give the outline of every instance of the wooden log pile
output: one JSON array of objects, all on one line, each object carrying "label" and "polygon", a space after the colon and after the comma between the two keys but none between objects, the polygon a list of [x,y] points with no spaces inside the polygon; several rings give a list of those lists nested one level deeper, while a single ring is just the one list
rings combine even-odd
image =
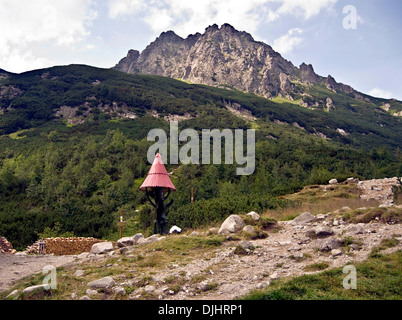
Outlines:
[{"label": "wooden log pile", "polygon": [[16,252],[15,248],[14,250],[12,244],[4,237],[0,237],[0,254],[15,254]]},{"label": "wooden log pile", "polygon": [[[37,241],[32,245],[26,248],[25,252],[28,254],[41,254],[68,255],[72,255],[79,254],[83,252],[89,252],[91,249],[93,244],[104,241],[94,238],[73,237],[65,238],[61,238],[51,238],[41,239]],[[40,252],[41,244],[44,243],[44,252]]]}]

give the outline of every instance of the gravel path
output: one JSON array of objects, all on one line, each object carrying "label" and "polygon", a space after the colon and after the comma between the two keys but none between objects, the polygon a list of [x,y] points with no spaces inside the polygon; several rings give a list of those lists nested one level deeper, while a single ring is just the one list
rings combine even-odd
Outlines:
[{"label": "gravel path", "polygon": [[43,256],[18,256],[7,254],[0,254],[0,292],[8,290],[12,285],[16,281],[33,274],[42,272],[43,267],[50,265],[54,266],[56,268],[73,262],[76,260],[75,256],[49,256],[51,255]]}]

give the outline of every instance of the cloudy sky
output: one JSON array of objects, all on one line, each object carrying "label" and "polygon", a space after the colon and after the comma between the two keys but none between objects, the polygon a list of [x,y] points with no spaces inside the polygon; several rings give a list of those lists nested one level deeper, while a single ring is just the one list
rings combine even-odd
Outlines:
[{"label": "cloudy sky", "polygon": [[402,10],[402,1],[396,0],[194,0],[0,0],[0,68],[17,73],[50,66],[77,63],[108,68],[114,66],[131,48],[141,51],[163,31],[172,30],[182,37],[198,32],[203,33],[206,27],[213,24],[229,23],[239,30],[251,33],[256,40],[264,41],[297,66],[304,62],[312,64],[316,72],[324,77],[330,74],[338,81],[352,86],[359,91],[381,97],[402,99],[402,21],[400,17]]}]

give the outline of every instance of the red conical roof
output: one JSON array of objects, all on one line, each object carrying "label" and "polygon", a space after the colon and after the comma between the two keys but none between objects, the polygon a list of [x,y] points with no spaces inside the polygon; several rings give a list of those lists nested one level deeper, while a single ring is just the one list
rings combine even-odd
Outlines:
[{"label": "red conical roof", "polygon": [[139,190],[143,191],[151,189],[157,187],[161,187],[166,190],[177,191],[170,179],[161,157],[159,153],[155,157],[154,161],[148,174],[145,180],[140,187]]}]

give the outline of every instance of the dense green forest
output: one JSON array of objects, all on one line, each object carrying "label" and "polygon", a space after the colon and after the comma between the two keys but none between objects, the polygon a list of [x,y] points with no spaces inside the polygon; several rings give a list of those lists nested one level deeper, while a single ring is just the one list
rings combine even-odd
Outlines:
[{"label": "dense green forest", "polygon": [[[214,88],[154,76],[130,75],[115,71],[82,66],[70,66],[45,69],[11,76],[0,81],[3,94],[0,100],[0,206],[0,235],[4,236],[19,250],[37,240],[43,231],[57,227],[63,233],[101,238],[113,237],[121,210],[136,231],[151,232],[154,214],[143,193],[138,190],[150,167],[147,161],[147,151],[151,144],[146,138],[152,128],[161,128],[168,132],[169,125],[162,116],[190,114],[192,118],[180,122],[180,129],[251,128],[256,129],[256,170],[251,176],[236,176],[236,165],[167,165],[168,172],[174,171],[171,177],[178,191],[173,195],[175,201],[168,213],[169,223],[185,228],[201,226],[224,219],[228,214],[252,211],[262,212],[266,209],[291,205],[276,196],[297,191],[305,185],[327,183],[332,177],[342,180],[352,176],[364,179],[402,175],[401,130],[400,120],[379,110],[378,106],[333,93],[328,93],[339,107],[333,112],[306,109],[291,103],[278,103],[237,91]],[[68,125],[66,119],[54,117],[60,106],[77,107],[76,117],[85,120],[82,124]],[[249,123],[233,114],[224,107],[228,103],[238,103],[258,119]],[[114,104],[119,108],[128,108],[137,115],[137,119],[122,119],[102,110],[103,106]],[[195,204],[190,204],[191,186],[195,191]],[[348,137],[338,133],[338,127],[348,132]],[[150,115],[148,111],[157,111],[159,118]],[[317,136],[317,132],[324,133],[328,140]],[[309,88],[322,92],[323,88]],[[349,111],[352,103],[355,110]]]}]

